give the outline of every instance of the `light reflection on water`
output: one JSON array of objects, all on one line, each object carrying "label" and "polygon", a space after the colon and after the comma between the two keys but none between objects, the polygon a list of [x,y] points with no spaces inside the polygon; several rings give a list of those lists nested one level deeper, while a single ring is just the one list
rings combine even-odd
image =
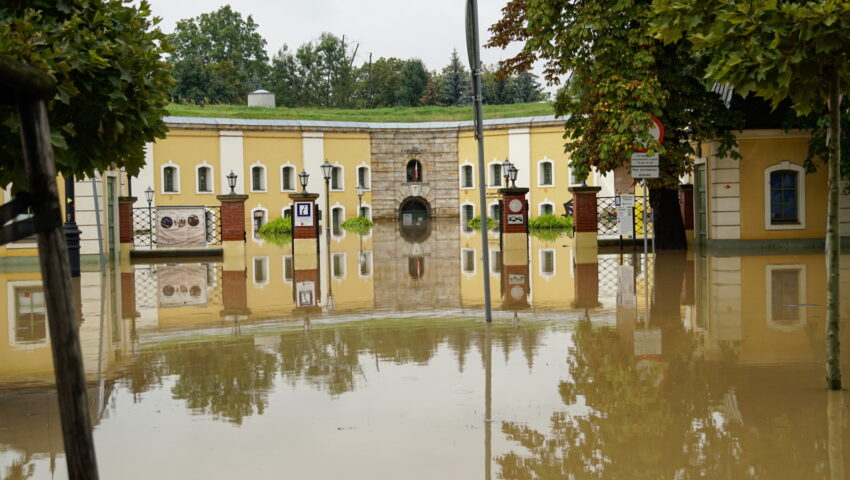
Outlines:
[{"label": "light reflection on water", "polygon": [[[823,389],[825,275],[822,255],[718,257],[678,254],[651,256],[645,279],[639,255],[602,254],[595,265],[575,265],[566,240],[529,240],[530,266],[510,271],[510,258],[490,272],[497,312],[492,328],[480,322],[482,271],[464,262],[465,250],[479,256],[479,236],[459,234],[456,225],[434,224],[427,239],[412,243],[382,225],[365,238],[350,234],[332,244],[331,254],[343,254],[336,263],[322,263],[333,286],[335,311],[297,310],[292,292],[298,275],[286,263],[292,249],[248,241],[246,272],[226,272],[221,264],[124,266],[101,277],[96,271],[83,274],[81,328],[98,457],[102,478],[506,478],[835,478],[848,463],[843,446],[850,445],[847,392],[831,397]],[[8,298],[0,316],[0,478],[66,478],[61,433],[51,379],[50,353],[41,326],[37,273],[0,273]],[[106,289],[102,327],[99,290]],[[517,284],[524,289],[518,299],[509,295]],[[489,254],[500,248],[495,236]],[[361,268],[366,251],[370,268]]]}]

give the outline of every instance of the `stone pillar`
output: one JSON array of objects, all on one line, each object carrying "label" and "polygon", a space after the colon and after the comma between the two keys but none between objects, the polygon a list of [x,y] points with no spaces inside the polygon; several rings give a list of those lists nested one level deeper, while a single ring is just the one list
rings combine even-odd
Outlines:
[{"label": "stone pillar", "polygon": [[575,264],[588,263],[597,263],[596,257],[597,253],[597,229],[598,219],[596,195],[602,187],[586,186],[568,187],[568,190],[573,194],[574,216],[574,234],[573,241]]},{"label": "stone pillar", "polygon": [[687,241],[689,245],[693,244],[695,239],[694,230],[694,221],[695,217],[693,197],[693,185],[691,184],[679,185],[679,198],[680,208],[683,220]]},{"label": "stone pillar", "polygon": [[288,195],[293,202],[293,294],[296,310],[301,312],[320,311],[319,300],[321,293],[319,262],[319,225],[316,201],[320,195],[311,193],[302,192]]},{"label": "stone pillar", "polygon": [[224,195],[217,195],[217,199],[221,202],[220,218],[221,226],[221,238],[223,253],[223,270],[228,271],[245,270],[245,243],[246,237],[245,220],[245,208],[244,204],[248,197],[247,195],[228,194]]},{"label": "stone pillar", "polygon": [[119,209],[119,246],[120,258],[123,260],[129,260],[130,252],[133,248],[134,236],[133,213],[133,205],[137,199],[136,197],[118,197]]},{"label": "stone pillar", "polygon": [[501,235],[502,269],[501,275],[503,308],[513,310],[528,308],[528,296],[530,287],[529,272],[528,243],[528,204],[526,198],[529,188],[503,188],[499,190],[502,197],[501,221],[502,227]]}]

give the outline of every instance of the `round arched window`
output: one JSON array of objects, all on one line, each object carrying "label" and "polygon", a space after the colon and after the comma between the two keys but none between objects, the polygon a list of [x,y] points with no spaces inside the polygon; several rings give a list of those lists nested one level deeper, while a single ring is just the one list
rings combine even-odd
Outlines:
[{"label": "round arched window", "polygon": [[413,159],[408,162],[406,169],[406,178],[408,183],[413,182],[422,182],[422,165],[417,159]]}]

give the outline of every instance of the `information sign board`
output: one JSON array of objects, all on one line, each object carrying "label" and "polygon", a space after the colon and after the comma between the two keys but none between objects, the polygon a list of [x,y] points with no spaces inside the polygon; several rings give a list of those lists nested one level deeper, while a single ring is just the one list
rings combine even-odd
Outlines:
[{"label": "information sign board", "polygon": [[524,224],[523,214],[508,214],[507,217],[507,224],[512,225],[520,225]]},{"label": "information sign board", "polygon": [[648,155],[643,152],[636,152],[631,155],[631,167],[640,166],[659,166],[659,154]]},{"label": "information sign board", "polygon": [[618,221],[617,234],[621,236],[634,236],[633,225],[633,207],[624,207],[622,206],[617,208],[617,217]]},{"label": "information sign board", "polygon": [[295,216],[294,227],[310,227],[314,225],[312,208],[314,204],[311,202],[296,202],[295,207]]},{"label": "information sign board", "polygon": [[615,207],[635,207],[635,194],[620,194],[615,197]]},{"label": "information sign board", "polygon": [[637,179],[644,179],[659,178],[659,167],[657,166],[652,167],[644,166],[637,167],[632,167],[631,172],[632,178]]}]

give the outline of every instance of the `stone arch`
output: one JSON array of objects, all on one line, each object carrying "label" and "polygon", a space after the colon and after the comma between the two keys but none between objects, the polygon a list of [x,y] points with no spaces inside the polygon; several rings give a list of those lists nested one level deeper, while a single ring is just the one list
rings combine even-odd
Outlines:
[{"label": "stone arch", "polygon": [[431,209],[430,203],[425,199],[421,197],[408,197],[402,201],[399,207],[400,232],[402,237],[409,242],[421,242],[427,239],[430,235],[431,225],[429,220]]}]

